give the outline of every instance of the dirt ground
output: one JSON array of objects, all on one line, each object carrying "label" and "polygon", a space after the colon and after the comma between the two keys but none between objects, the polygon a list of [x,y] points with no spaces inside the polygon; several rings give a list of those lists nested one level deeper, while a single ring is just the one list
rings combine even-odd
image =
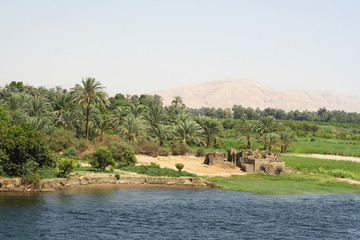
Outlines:
[{"label": "dirt ground", "polygon": [[185,156],[170,156],[164,157],[162,156],[154,157],[142,155],[136,155],[137,163],[139,165],[150,165],[151,162],[154,162],[158,164],[162,167],[166,167],[171,168],[176,170],[175,164],[180,163],[184,164],[183,170],[192,173],[194,173],[200,176],[207,176],[211,177],[216,176],[230,177],[232,175],[244,175],[246,174],[239,169],[241,168],[235,167],[232,163],[226,162],[218,163],[213,165],[209,165],[203,164],[205,157]]}]

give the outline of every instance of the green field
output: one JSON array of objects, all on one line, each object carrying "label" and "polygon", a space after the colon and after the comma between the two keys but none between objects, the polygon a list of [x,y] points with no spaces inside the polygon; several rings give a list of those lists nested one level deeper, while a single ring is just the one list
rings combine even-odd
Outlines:
[{"label": "green field", "polygon": [[308,153],[325,154],[329,154],[327,153],[342,155],[347,154],[353,156],[360,156],[360,143],[357,141],[342,140],[322,139],[313,139],[313,141],[309,140],[302,140],[296,143],[292,146],[288,148],[288,152],[293,153]]},{"label": "green field", "polygon": [[320,193],[360,193],[360,187],[345,182],[341,182],[330,176],[323,174],[294,174],[275,176],[253,174],[255,175],[237,176],[233,176],[229,178],[217,177],[212,179],[213,183],[220,186],[221,189],[230,190],[245,191],[263,194],[301,194],[309,192]]}]

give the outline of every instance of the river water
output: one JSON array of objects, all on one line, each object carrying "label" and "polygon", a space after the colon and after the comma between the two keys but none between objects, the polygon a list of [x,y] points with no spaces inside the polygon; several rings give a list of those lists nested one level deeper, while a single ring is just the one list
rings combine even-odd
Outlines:
[{"label": "river water", "polygon": [[0,193],[0,239],[144,239],[319,239],[360,239],[360,194],[315,194],[293,195],[262,195],[244,192],[204,189],[167,188],[151,187],[138,187],[102,186],[103,187],[80,188],[54,193]]}]

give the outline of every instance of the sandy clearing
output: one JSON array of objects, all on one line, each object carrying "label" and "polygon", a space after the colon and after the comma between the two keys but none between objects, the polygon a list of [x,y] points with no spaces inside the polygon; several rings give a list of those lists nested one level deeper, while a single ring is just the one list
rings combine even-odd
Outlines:
[{"label": "sandy clearing", "polygon": [[171,168],[176,170],[175,163],[181,163],[185,165],[183,170],[192,173],[194,173],[200,176],[207,176],[211,177],[216,176],[230,177],[232,175],[244,175],[246,174],[237,167],[230,163],[226,162],[220,163],[213,165],[209,165],[203,164],[204,160],[204,157],[186,156],[165,156],[167,157],[162,156],[154,157],[143,155],[136,155],[137,165],[150,165],[151,162],[154,162],[158,164],[162,167],[166,167]]},{"label": "sandy clearing", "polygon": [[335,155],[331,155],[313,154],[297,154],[294,156],[303,157],[308,157],[322,159],[336,160],[341,161],[351,161],[360,162],[360,158],[358,157],[340,156]]}]

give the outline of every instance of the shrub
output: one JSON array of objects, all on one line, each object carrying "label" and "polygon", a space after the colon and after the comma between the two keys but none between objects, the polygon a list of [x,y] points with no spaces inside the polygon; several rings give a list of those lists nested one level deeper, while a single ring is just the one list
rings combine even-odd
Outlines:
[{"label": "shrub", "polygon": [[159,154],[161,150],[161,148],[157,143],[149,141],[145,138],[140,138],[137,143],[134,144],[134,149],[137,154],[142,154],[155,157],[159,156]]},{"label": "shrub", "polygon": [[115,176],[118,181],[120,179],[120,175],[117,173],[116,172]]},{"label": "shrub", "polygon": [[281,167],[276,167],[276,169],[275,170],[277,174],[281,174],[283,172],[283,168]]},{"label": "shrub", "polygon": [[56,129],[50,136],[48,142],[49,146],[53,151],[58,152],[68,148],[74,145],[75,145],[76,141],[77,141],[75,137],[71,131],[63,129]]},{"label": "shrub", "polygon": [[75,146],[77,147],[75,148],[79,150],[77,151],[83,152],[88,148],[89,144],[89,142],[84,139],[81,139],[77,141]]},{"label": "shrub", "polygon": [[93,168],[101,169],[102,173],[107,166],[116,164],[115,163],[115,162],[110,151],[109,151],[105,148],[97,148],[92,155],[92,159],[91,159],[90,163]]},{"label": "shrub", "polygon": [[134,165],[136,163],[136,159],[135,154],[133,151],[125,150],[122,158],[118,165],[118,167],[125,167],[130,165]]},{"label": "shrub", "polygon": [[170,154],[170,153],[167,149],[161,148],[159,152],[159,156],[169,156]]},{"label": "shrub", "polygon": [[113,157],[115,161],[120,162],[122,159],[126,150],[130,151],[134,151],[133,150],[132,146],[131,146],[125,142],[121,141],[122,142],[114,142],[110,143],[109,148],[110,153],[111,151],[112,157]]},{"label": "shrub", "polygon": [[176,163],[175,165],[179,172],[182,172],[180,171],[184,168],[184,164],[180,163]]},{"label": "shrub", "polygon": [[58,166],[59,170],[59,176],[63,177],[67,177],[70,173],[74,171],[75,167],[75,163],[74,160],[68,158],[59,162]]},{"label": "shrub", "polygon": [[35,168],[32,170],[36,171],[37,167],[55,167],[55,161],[54,157],[49,148],[46,144],[41,133],[35,130],[28,124],[21,124],[23,125],[16,126],[4,127],[0,128],[0,147],[1,151],[0,158],[0,164],[3,170],[7,175],[12,176],[21,176],[23,173],[23,167],[29,165],[25,164],[30,161],[34,163]]},{"label": "shrub", "polygon": [[199,157],[204,157],[206,154],[204,149],[202,148],[198,148],[196,152],[196,156]]},{"label": "shrub", "polygon": [[190,152],[190,148],[186,145],[181,143],[174,143],[172,146],[171,151],[172,149],[172,154],[175,155],[184,155],[189,152]]},{"label": "shrub", "polygon": [[160,170],[160,165],[154,162],[150,162],[150,166],[152,167],[159,168]]},{"label": "shrub", "polygon": [[63,152],[63,155],[68,157],[72,156],[76,156],[78,152],[76,148],[73,146],[72,146],[68,148]]},{"label": "shrub", "polygon": [[109,168],[110,172],[114,172],[115,171],[115,167],[114,166],[110,166]]},{"label": "shrub", "polygon": [[41,178],[37,171],[37,165],[34,161],[30,160],[26,162],[25,163],[22,167],[21,173],[22,171],[21,178],[22,184],[29,185],[27,184],[32,184],[39,187]]}]

